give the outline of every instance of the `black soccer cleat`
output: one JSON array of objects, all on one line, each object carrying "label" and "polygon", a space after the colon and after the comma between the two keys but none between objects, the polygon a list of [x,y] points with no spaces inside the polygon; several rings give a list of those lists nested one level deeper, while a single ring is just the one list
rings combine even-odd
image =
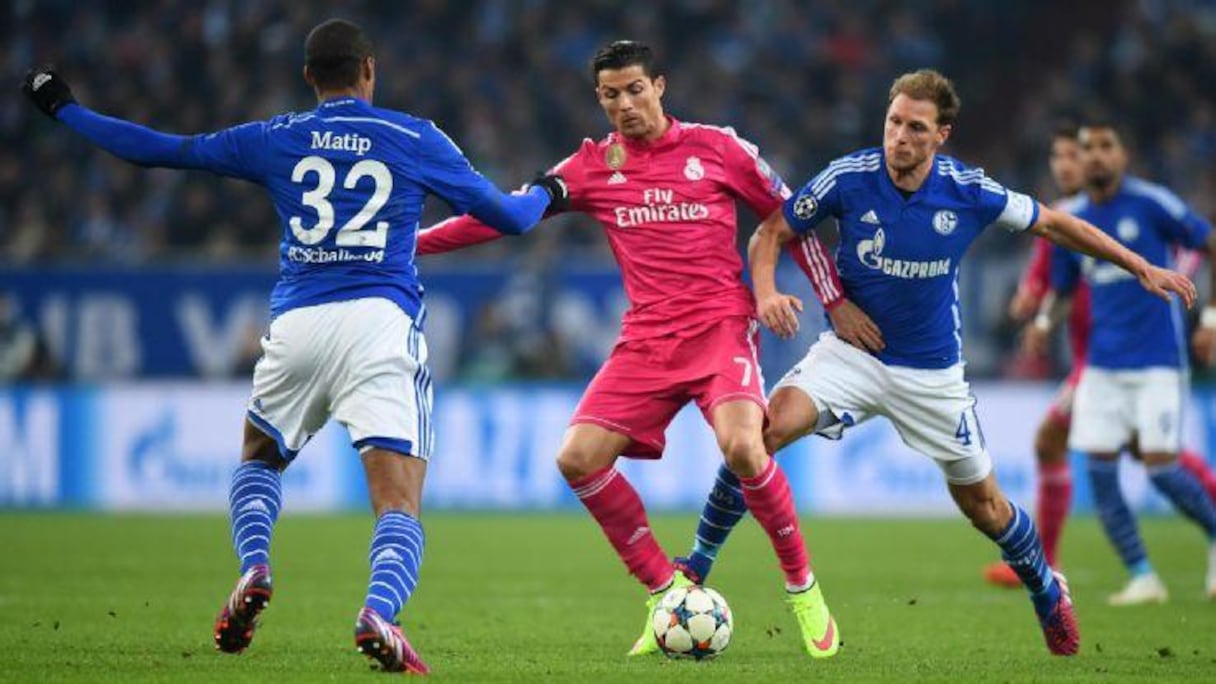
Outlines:
[{"label": "black soccer cleat", "polygon": [[256,617],[268,606],[273,592],[271,572],[268,565],[260,564],[252,567],[241,576],[216,621],[214,629],[214,639],[217,650],[227,653],[239,654],[251,644],[257,623]]}]

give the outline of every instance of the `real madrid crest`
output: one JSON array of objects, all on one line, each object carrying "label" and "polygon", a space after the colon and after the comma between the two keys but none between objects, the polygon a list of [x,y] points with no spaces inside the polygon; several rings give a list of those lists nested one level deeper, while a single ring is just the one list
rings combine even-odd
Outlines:
[{"label": "real madrid crest", "polygon": [[686,165],[684,168],[684,174],[687,179],[691,181],[696,181],[704,178],[705,172],[700,159],[695,156],[689,156],[686,161]]},{"label": "real madrid crest", "polygon": [[608,167],[614,171],[620,169],[624,164],[626,160],[626,153],[624,147],[619,143],[614,143],[607,148],[605,155],[605,162]]},{"label": "real madrid crest", "polygon": [[947,210],[939,210],[933,216],[932,223],[934,230],[941,235],[946,236],[954,232],[957,227],[958,221],[957,215],[953,211]]}]

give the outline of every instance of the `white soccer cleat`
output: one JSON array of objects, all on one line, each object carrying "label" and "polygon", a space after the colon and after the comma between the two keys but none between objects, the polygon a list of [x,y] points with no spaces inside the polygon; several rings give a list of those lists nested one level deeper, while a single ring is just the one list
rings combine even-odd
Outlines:
[{"label": "white soccer cleat", "polygon": [[1165,603],[1168,599],[1168,591],[1156,573],[1149,573],[1132,578],[1121,591],[1108,597],[1108,604],[1112,606],[1126,606],[1150,603]]},{"label": "white soccer cleat", "polygon": [[1209,553],[1208,566],[1205,585],[1206,596],[1210,600],[1216,601],[1216,543],[1210,547]]}]

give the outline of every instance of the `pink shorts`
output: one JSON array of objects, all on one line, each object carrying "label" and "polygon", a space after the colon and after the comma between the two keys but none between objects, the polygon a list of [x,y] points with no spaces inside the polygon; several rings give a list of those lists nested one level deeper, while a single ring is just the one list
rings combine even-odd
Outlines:
[{"label": "pink shorts", "polygon": [[1084,368],[1084,364],[1076,364],[1059,389],[1048,411],[1047,420],[1067,429],[1071,426],[1073,402],[1076,388],[1080,380]]},{"label": "pink shorts", "polygon": [[765,409],[764,383],[758,361],[758,323],[749,317],[730,317],[708,326],[654,338],[619,341],[585,392],[570,424],[594,424],[629,437],[633,440],[623,455],[636,458],[660,458],[665,447],[665,430],[678,411],[689,401],[695,401],[706,419],[710,422],[712,409],[723,402],[739,400],[752,401]]}]

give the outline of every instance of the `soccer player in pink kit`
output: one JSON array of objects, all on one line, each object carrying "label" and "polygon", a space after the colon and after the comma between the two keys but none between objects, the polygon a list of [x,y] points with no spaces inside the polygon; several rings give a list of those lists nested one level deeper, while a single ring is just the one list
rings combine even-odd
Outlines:
[{"label": "soccer player in pink kit", "polygon": [[[1068,322],[1069,339],[1074,365],[1037,430],[1034,445],[1037,467],[1036,519],[1048,564],[1058,569],[1058,550],[1063,527],[1070,510],[1073,490],[1068,445],[1072,416],[1073,396],[1083,370],[1088,347],[1091,322],[1088,287],[1082,282],[1072,293]],[[1036,237],[1032,255],[1009,307],[1010,316],[1015,320],[1027,323],[1024,348],[1029,355],[1045,353],[1046,334],[1052,323],[1047,316],[1035,316],[1045,299],[1051,296],[1050,278],[1052,242]],[[1068,212],[1084,188],[1085,179],[1077,127],[1065,124],[1056,130],[1052,139],[1049,163],[1053,179],[1062,196],[1053,207]],[[1183,450],[1179,457],[1179,464],[1200,480],[1210,497],[1216,500],[1216,477],[1204,458],[1192,450]],[[1021,588],[1021,580],[1005,562],[994,562],[985,568],[984,577],[990,583],[1011,588]],[[1187,251],[1178,256],[1178,269],[1189,276],[1194,274],[1201,262],[1196,253]]]},{"label": "soccer player in pink kit", "polygon": [[[624,317],[620,338],[578,405],[557,457],[558,468],[631,572],[648,590],[646,627],[629,655],[658,652],[649,620],[650,611],[667,588],[692,583],[672,562],[654,537],[640,496],[614,465],[618,457],[659,458],[665,447],[665,428],[684,404],[694,400],[712,427],[729,469],[738,476],[746,506],[769,535],[784,573],[788,599],[797,618],[806,650],[813,658],[835,655],[840,638],[811,569],[787,479],[765,448],[762,433],[766,404],[758,356],[754,297],[742,279],[743,264],[736,243],[735,200],[741,200],[761,217],[775,212],[789,192],[782,180],[760,159],[756,148],[727,128],[681,122],[664,114],[661,102],[666,79],[656,72],[651,49],[634,41],[617,41],[599,50],[592,64],[598,100],[616,130],[598,142],[589,139],[553,169],[568,183],[571,209],[593,215],[603,226],[620,266],[631,307]],[[499,234],[468,216],[448,220],[420,233],[418,252],[424,254],[448,251],[497,238]],[[813,280],[820,295],[835,301],[842,293],[833,268],[820,243],[812,243],[808,254],[819,267]],[[869,321],[850,303],[832,301],[832,317],[850,327]]]}]

